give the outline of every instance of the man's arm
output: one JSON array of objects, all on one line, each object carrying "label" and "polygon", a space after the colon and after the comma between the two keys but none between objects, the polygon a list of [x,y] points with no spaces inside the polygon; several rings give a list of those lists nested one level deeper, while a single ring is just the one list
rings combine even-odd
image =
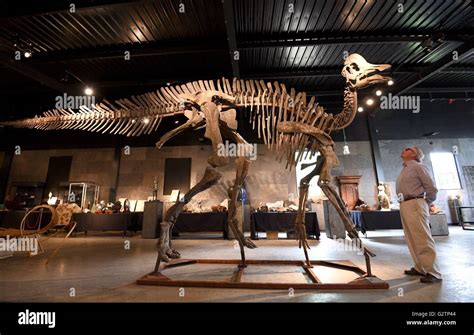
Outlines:
[{"label": "man's arm", "polygon": [[417,170],[418,175],[423,187],[425,192],[426,192],[426,200],[429,204],[433,203],[436,199],[436,197],[438,190],[435,185],[435,183],[429,171],[425,165],[419,164],[419,168]]}]

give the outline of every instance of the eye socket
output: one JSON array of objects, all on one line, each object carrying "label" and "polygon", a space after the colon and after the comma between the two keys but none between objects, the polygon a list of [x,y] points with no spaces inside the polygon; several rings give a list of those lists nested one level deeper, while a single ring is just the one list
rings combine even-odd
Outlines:
[{"label": "eye socket", "polygon": [[360,70],[357,64],[355,63],[351,63],[351,66],[354,70],[359,71]]},{"label": "eye socket", "polygon": [[223,101],[223,99],[219,96],[218,95],[214,95],[211,100],[213,103],[217,104],[221,104]]},{"label": "eye socket", "polygon": [[346,70],[350,75],[352,73],[351,68],[348,66],[346,66]]}]

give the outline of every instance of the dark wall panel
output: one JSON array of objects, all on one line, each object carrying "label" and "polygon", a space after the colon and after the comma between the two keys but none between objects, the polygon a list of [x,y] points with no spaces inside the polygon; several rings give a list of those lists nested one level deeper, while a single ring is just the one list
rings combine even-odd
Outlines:
[{"label": "dark wall panel", "polygon": [[167,158],[165,161],[164,189],[163,194],[166,195],[171,195],[172,190],[178,189],[182,193],[189,191],[190,185],[191,163],[191,158]]},{"label": "dark wall panel", "polygon": [[72,156],[59,156],[57,157],[50,157],[46,181],[43,194],[43,198],[47,198],[50,191],[57,194],[59,190],[60,183],[65,182],[69,182],[70,170],[71,170]]}]

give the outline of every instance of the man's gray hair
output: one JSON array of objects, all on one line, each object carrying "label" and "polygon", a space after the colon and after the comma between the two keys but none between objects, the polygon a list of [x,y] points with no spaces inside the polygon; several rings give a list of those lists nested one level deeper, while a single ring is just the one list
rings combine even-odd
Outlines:
[{"label": "man's gray hair", "polygon": [[420,162],[422,161],[424,157],[424,153],[423,152],[420,148],[416,147],[412,147],[412,148],[416,155],[416,161]]}]

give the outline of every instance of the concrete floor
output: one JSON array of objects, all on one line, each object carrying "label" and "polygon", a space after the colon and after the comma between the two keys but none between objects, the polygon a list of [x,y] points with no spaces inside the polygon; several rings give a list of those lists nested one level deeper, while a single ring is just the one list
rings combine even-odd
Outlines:
[{"label": "concrete floor", "polygon": [[[292,296],[285,290],[213,289],[199,288],[185,288],[184,292],[175,287],[140,286],[135,284],[136,279],[148,273],[153,269],[156,255],[155,240],[145,240],[138,236],[124,238],[115,234],[102,233],[92,234],[87,237],[76,237],[68,239],[61,250],[52,258],[46,267],[45,262],[56,246],[63,242],[61,238],[52,238],[44,242],[46,253],[32,257],[20,253],[0,261],[0,301],[51,302],[93,301],[108,302],[146,301],[151,302],[362,302],[474,302],[474,260],[472,256],[474,233],[457,227],[450,227],[450,237],[436,237],[439,261],[444,277],[444,282],[432,285],[419,283],[418,277],[405,276],[402,271],[411,266],[411,260],[401,230],[373,231],[364,242],[378,255],[372,260],[373,273],[390,284],[390,289],[381,290],[327,291],[310,291],[296,290]],[[181,253],[184,258],[204,258],[239,259],[239,253],[233,242],[220,239],[183,239],[175,240],[174,245]],[[294,240],[259,240],[257,249],[247,251],[247,259],[302,259],[303,255]],[[337,251],[335,242],[326,238],[324,232],[321,241],[311,240],[310,258],[324,260],[347,259],[364,268],[363,257],[353,252]],[[294,272],[293,268],[284,267],[276,269],[262,268],[249,270],[248,280],[301,281],[302,275]],[[188,268],[189,273],[180,276],[201,278],[220,277],[229,273],[229,269],[216,266],[204,266],[199,268]],[[317,274],[323,279],[332,277],[342,281],[350,278],[346,275],[339,278],[330,273],[317,270]],[[123,247],[128,241],[130,245],[129,251]],[[74,290],[76,296],[69,296]]]}]

